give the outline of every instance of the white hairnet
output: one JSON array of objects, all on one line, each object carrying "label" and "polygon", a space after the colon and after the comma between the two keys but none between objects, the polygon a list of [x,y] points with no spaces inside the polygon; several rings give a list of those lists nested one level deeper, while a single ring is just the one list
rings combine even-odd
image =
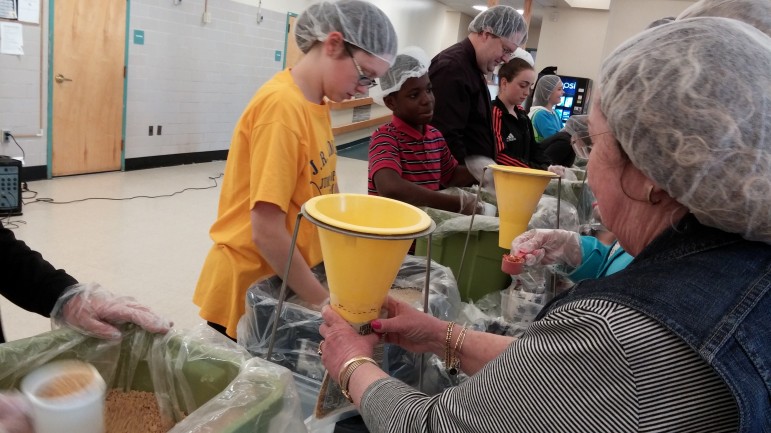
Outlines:
[{"label": "white hairnet", "polygon": [[567,132],[572,136],[576,136],[583,137],[588,136],[588,115],[573,115],[569,117],[563,129]]},{"label": "white hairnet", "polygon": [[559,76],[555,75],[543,75],[538,81],[533,93],[533,101],[532,106],[546,106],[550,96],[556,87],[563,85]]},{"label": "white hairnet", "polygon": [[708,16],[730,18],[742,21],[755,27],[771,37],[771,0],[702,0],[685,9],[677,18],[679,20],[696,17],[706,17]]},{"label": "white hairnet", "polygon": [[588,157],[592,145],[592,141],[588,131],[588,115],[572,115],[566,122],[563,130],[571,135],[571,144],[577,157],[586,160]]},{"label": "white hairnet", "polygon": [[377,104],[385,105],[383,98],[391,93],[399,91],[407,79],[421,77],[427,73],[430,64],[430,60],[425,52],[421,48],[414,46],[406,47],[397,54],[393,64],[379,81],[379,85],[370,89],[370,95]]},{"label": "white hairnet", "polygon": [[486,31],[495,35],[509,40],[514,44],[521,47],[527,40],[527,26],[522,15],[517,12],[513,7],[504,5],[498,5],[487,9],[476,16],[468,26],[469,33],[477,33]]},{"label": "white hairnet", "polygon": [[512,55],[511,58],[520,58],[524,60],[530,64],[533,67],[535,63],[533,58],[531,54],[524,49],[520,47],[518,47]]},{"label": "white hairnet", "polygon": [[747,239],[771,243],[771,107],[771,38],[745,23],[732,19],[704,17],[678,21],[648,30],[627,41],[610,55],[603,65],[600,76],[600,106],[613,133],[633,164],[689,210],[704,224],[741,235]]},{"label": "white hairnet", "polygon": [[673,17],[663,17],[665,18],[658,19],[650,23],[645,29],[649,29],[655,27],[673,22],[676,19]]},{"label": "white hairnet", "polygon": [[298,18],[295,24],[295,40],[303,53],[309,52],[316,42],[325,40],[328,34],[335,31],[342,33],[345,41],[391,64],[397,49],[397,36],[391,23],[385,13],[372,4],[364,1],[356,0],[341,0],[336,2],[324,1],[310,5]]}]

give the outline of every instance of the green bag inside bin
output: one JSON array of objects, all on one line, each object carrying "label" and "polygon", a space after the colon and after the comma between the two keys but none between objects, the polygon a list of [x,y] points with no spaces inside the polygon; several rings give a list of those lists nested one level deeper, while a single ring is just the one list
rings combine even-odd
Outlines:
[{"label": "green bag inside bin", "polygon": [[58,359],[77,359],[94,364],[110,388],[155,392],[164,422],[175,425],[169,432],[215,432],[235,433],[258,432],[290,432],[305,431],[299,407],[299,398],[290,372],[282,367],[257,358],[250,359],[250,355],[242,348],[204,325],[188,331],[173,330],[165,336],[154,335],[134,327],[127,328],[121,341],[108,341],[89,337],[68,329],[61,329],[0,345],[0,389],[17,389],[23,377],[37,367]]},{"label": "green bag inside bin", "polygon": [[[465,302],[473,302],[492,292],[506,288],[510,282],[510,276],[501,271],[501,258],[507,251],[498,246],[499,218],[477,215],[474,220],[462,270],[459,270],[471,217],[436,209],[424,208],[437,225],[432,235],[431,259],[451,269],[457,281],[461,300]],[[415,256],[427,256],[428,237],[416,239]]]}]

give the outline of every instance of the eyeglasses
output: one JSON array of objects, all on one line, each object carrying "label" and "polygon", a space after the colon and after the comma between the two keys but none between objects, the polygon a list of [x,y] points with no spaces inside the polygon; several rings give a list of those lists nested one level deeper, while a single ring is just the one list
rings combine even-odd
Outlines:
[{"label": "eyeglasses", "polygon": [[503,51],[503,55],[507,57],[509,57],[515,52],[516,48],[516,46],[514,50],[508,48],[504,43],[503,38],[500,37],[492,33],[487,32],[489,35],[494,38],[500,40]]},{"label": "eyeglasses", "polygon": [[345,49],[349,56],[352,60],[355,67],[359,75],[358,81],[357,82],[359,86],[371,88],[377,85],[377,83],[375,79],[369,77],[363,73],[363,71],[358,63],[355,58],[347,43],[344,44]]},{"label": "eyeglasses", "polygon": [[591,134],[584,134],[580,135],[576,134],[571,137],[571,144],[577,156],[582,159],[588,159],[588,158],[593,146],[593,138],[603,135],[611,133],[611,131],[601,132],[603,133]]}]

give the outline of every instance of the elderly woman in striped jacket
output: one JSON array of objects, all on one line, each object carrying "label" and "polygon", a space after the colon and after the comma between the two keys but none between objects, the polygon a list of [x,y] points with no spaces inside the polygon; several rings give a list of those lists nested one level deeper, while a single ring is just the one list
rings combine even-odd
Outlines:
[{"label": "elderly woman in striped jacket", "polygon": [[[594,145],[589,161],[589,180],[607,226],[635,259],[627,268],[609,277],[581,282],[545,307],[519,340],[467,330],[459,324],[442,322],[392,299],[387,303],[388,317],[371,322],[376,334],[359,337],[329,306],[324,308],[322,359],[329,373],[358,407],[371,432],[627,432],[650,431],[748,432],[771,431],[768,367],[771,363],[771,297],[771,87],[771,38],[755,28],[733,19],[703,17],[680,20],[648,30],[627,41],[610,55],[601,69],[599,96],[594,100],[589,122]],[[471,377],[459,385],[430,397],[388,376],[369,358],[379,338],[414,352],[433,352]]]}]

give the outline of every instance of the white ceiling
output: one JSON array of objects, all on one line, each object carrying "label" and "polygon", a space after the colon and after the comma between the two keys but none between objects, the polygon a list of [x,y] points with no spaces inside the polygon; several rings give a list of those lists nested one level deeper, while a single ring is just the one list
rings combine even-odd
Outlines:
[{"label": "white ceiling", "polygon": [[[593,8],[608,9],[611,0],[533,0],[533,14],[530,22],[531,27],[540,27],[542,19],[545,13],[554,8],[570,8],[571,4],[576,7],[588,7]],[[487,5],[487,0],[436,0],[452,9],[453,9],[474,17],[479,11],[473,9],[473,5]],[[524,0],[500,0],[498,4],[511,6],[517,9],[524,9]]]}]

